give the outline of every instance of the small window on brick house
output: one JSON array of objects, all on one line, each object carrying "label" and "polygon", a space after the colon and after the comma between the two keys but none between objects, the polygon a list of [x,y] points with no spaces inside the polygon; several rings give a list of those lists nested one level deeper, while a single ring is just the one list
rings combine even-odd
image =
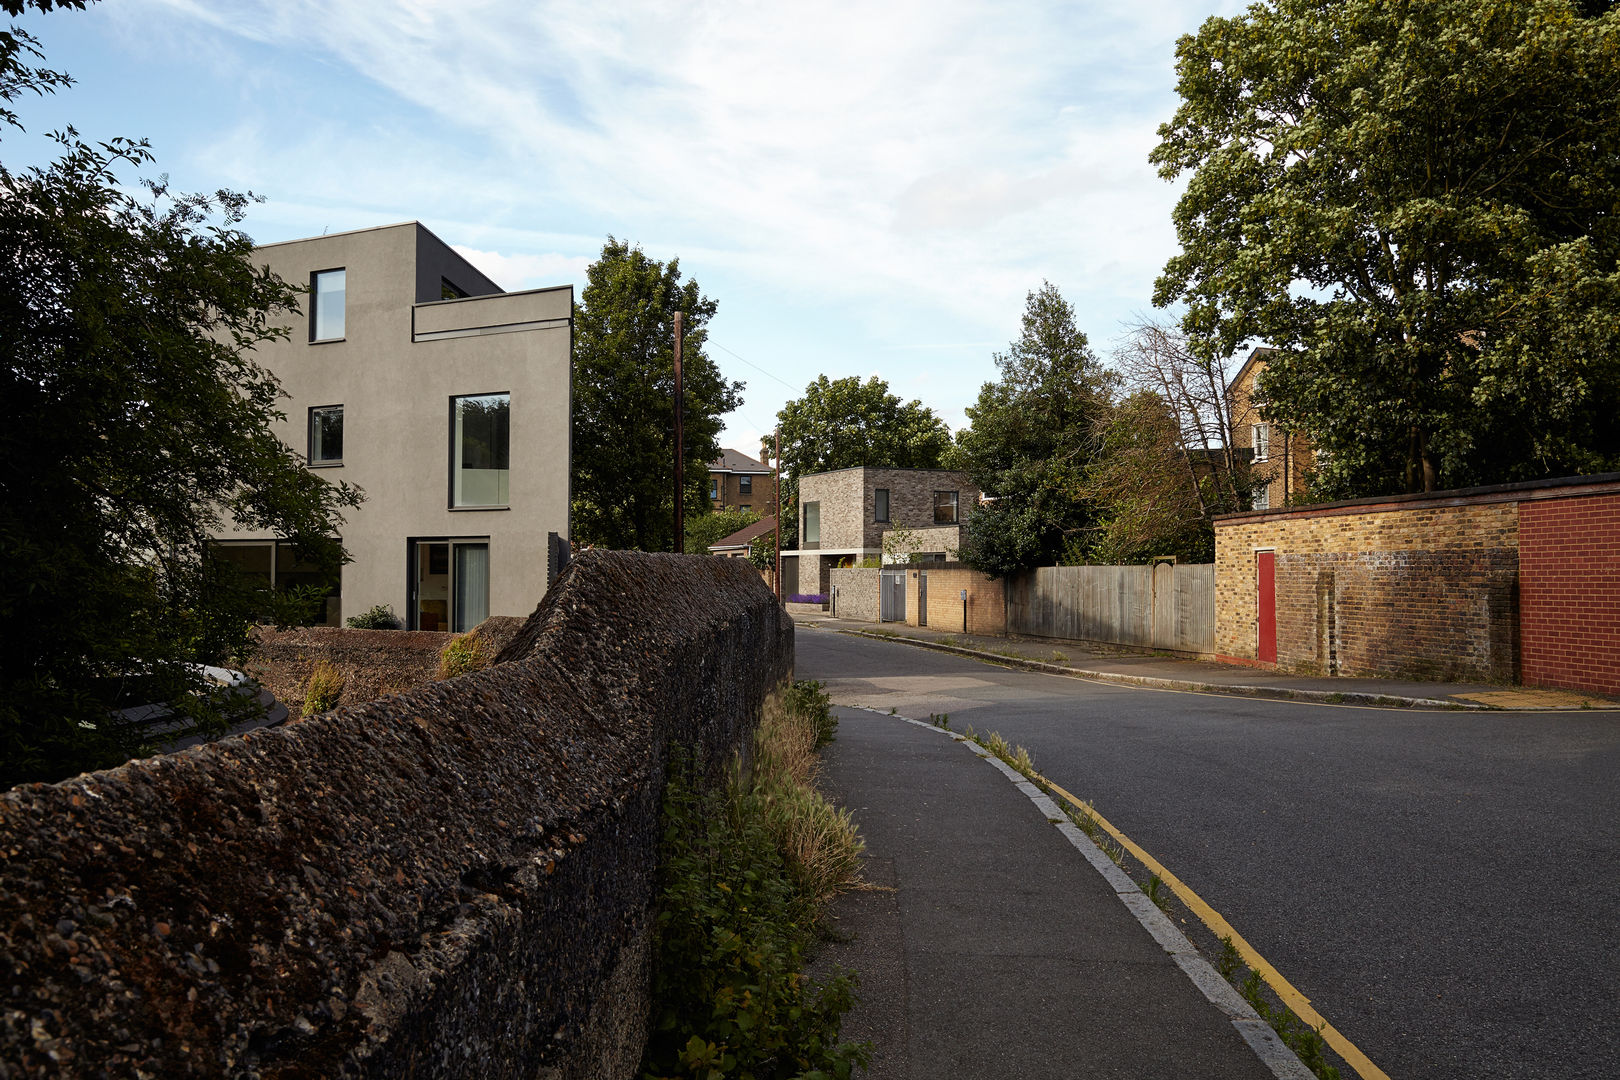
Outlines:
[{"label": "small window on brick house", "polygon": [[1252,426],[1253,462],[1263,462],[1269,460],[1269,424],[1261,423]]},{"label": "small window on brick house", "polygon": [[1256,510],[1266,510],[1270,508],[1270,486],[1269,483],[1259,487],[1255,492],[1252,501],[1252,508]]},{"label": "small window on brick house", "polygon": [[956,524],[958,520],[958,491],[935,491],[934,496],[934,521],[935,525],[950,524]]},{"label": "small window on brick house", "polygon": [[751,495],[752,491],[752,477],[745,475],[738,478],[739,490],[739,494],[744,495]]},{"label": "small window on brick house", "polygon": [[805,502],[803,508],[802,541],[808,544],[819,544],[820,539],[819,520],[819,502]]},{"label": "small window on brick house", "polygon": [[886,523],[890,521],[890,490],[878,488],[874,492],[874,521],[880,523]]},{"label": "small window on brick house", "polygon": [[719,479],[711,475],[709,483],[709,498],[716,501],[719,497]]}]

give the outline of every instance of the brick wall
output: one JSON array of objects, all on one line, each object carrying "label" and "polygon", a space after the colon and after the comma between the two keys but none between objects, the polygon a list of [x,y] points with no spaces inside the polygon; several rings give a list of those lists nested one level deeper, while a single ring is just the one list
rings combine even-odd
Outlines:
[{"label": "brick wall", "polygon": [[807,475],[800,481],[800,548],[806,546],[803,528],[803,506],[815,501],[820,506],[820,549],[834,550],[855,549],[862,547],[863,524],[862,469],[846,469],[831,472]]},{"label": "brick wall", "polygon": [[755,513],[766,516],[773,512],[773,479],[771,474],[749,474],[752,490],[748,492],[741,491],[741,482],[745,474],[710,471],[710,478],[715,482],[716,496],[712,504],[715,509],[737,509],[746,505]]},{"label": "brick wall", "polygon": [[1528,684],[1555,685],[1620,695],[1620,493],[1526,503],[1520,507],[1520,597],[1523,681]]},{"label": "brick wall", "polygon": [[[853,468],[804,476],[800,482],[801,524],[803,503],[816,501],[820,507],[820,549],[880,551],[883,532],[897,528],[934,529],[934,492],[939,491],[958,491],[958,521],[964,521],[979,499],[979,489],[972,485],[964,473],[942,470],[871,468]],[[878,489],[889,490],[890,514],[887,522],[877,522],[875,496]]]},{"label": "brick wall", "polygon": [[1255,549],[1276,550],[1278,668],[1306,673],[1391,676],[1457,680],[1511,681],[1516,675],[1517,628],[1518,508],[1513,501],[1484,502],[1437,499],[1401,503],[1310,509],[1288,513],[1236,515],[1216,522],[1217,655],[1253,661],[1256,656]]},{"label": "brick wall", "polygon": [[[936,569],[925,565],[912,567],[907,574],[907,623],[918,626],[921,613],[917,601],[920,574],[927,574],[927,626],[936,630],[1000,636],[1006,631],[1004,582],[966,568]],[[963,589],[967,589],[966,621],[961,594]]]},{"label": "brick wall", "polygon": [[873,622],[879,621],[880,615],[879,599],[880,571],[875,568],[846,568],[831,570],[830,575],[830,585],[838,590],[835,608],[832,612],[837,618]]}]

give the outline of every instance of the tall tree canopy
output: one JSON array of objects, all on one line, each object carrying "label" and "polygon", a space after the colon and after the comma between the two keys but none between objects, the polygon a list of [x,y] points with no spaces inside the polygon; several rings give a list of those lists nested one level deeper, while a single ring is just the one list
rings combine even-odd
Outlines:
[{"label": "tall tree canopy", "polygon": [[668,551],[673,544],[674,399],[673,330],[675,312],[683,312],[683,392],[684,508],[687,516],[708,513],[707,464],[721,452],[716,440],[725,415],[741,403],[742,382],[728,382],[702,349],[717,302],[702,295],[696,280],[682,281],[678,258],[665,263],[648,258],[638,247],[609,236],[599,259],[591,265],[575,312],[572,526],[575,540],[608,547]]},{"label": "tall tree canopy", "polygon": [[[822,374],[808,385],[803,396],[787,402],[778,414],[781,454],[784,547],[796,543],[798,482],[803,475],[858,466],[916,468],[940,468],[951,446],[950,432],[945,422],[919,400],[905,401],[890,392],[887,382],[875,376],[863,381],[856,375],[832,381]],[[762,445],[762,458],[769,460],[772,446]]]},{"label": "tall tree canopy", "polygon": [[[0,169],[0,566],[0,622],[8,631],[0,657],[0,785],[119,763],[150,736],[115,709],[165,701],[203,732],[224,730],[224,701],[210,697],[193,662],[221,662],[245,645],[252,593],[207,557],[208,542],[229,520],[288,537],[303,558],[334,572],[344,556],[335,532],[342,508],[358,504],[359,492],[315,476],[269,429],[278,412],[279,384],[253,360],[253,345],[288,335],[277,320],[297,307],[299,289],[250,264],[252,240],[237,228],[250,199],[227,191],[210,197],[175,194],[161,181],[121,182],[114,170],[137,172],[152,160],[146,144],[120,140],[92,148],[70,131],[58,137],[63,156],[48,168]],[[0,100],[65,85],[65,77],[22,65],[34,43],[17,29],[0,37]]]},{"label": "tall tree canopy", "polygon": [[1055,563],[1066,552],[1082,549],[1095,514],[1087,495],[1087,473],[1096,452],[1095,427],[1110,398],[1112,379],[1075,323],[1073,310],[1056,286],[1047,282],[1027,296],[1020,338],[994,357],[1002,378],[982,386],[977,402],[966,410],[971,426],[957,434],[956,460],[994,502],[970,515],[961,558],[990,574],[1004,574],[1037,565]]},{"label": "tall tree canopy", "polygon": [[1180,106],[1151,157],[1166,178],[1193,173],[1173,216],[1184,251],[1170,260],[1156,287],[1155,302],[1187,304],[1184,327],[1203,348],[1231,352],[1248,339],[1282,347],[1259,384],[1270,417],[1309,436],[1326,454],[1315,488],[1342,497],[1620,468],[1620,36],[1620,12],[1559,0],[1344,0],[1269,0],[1231,18],[1213,18],[1178,44]]}]

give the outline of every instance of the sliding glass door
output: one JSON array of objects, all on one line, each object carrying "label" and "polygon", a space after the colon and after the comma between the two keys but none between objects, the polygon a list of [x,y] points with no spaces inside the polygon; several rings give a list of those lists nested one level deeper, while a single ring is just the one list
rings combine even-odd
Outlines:
[{"label": "sliding glass door", "polygon": [[489,544],[487,538],[415,539],[409,541],[410,628],[419,630],[465,632],[482,622],[489,613]]}]

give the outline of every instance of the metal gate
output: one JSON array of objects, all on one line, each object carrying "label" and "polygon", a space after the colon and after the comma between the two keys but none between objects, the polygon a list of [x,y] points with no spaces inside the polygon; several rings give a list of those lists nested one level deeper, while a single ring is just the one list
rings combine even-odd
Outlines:
[{"label": "metal gate", "polygon": [[927,585],[928,574],[919,570],[918,579],[919,585],[917,593],[918,626],[928,626]]},{"label": "metal gate", "polygon": [[906,592],[905,569],[880,569],[880,622],[904,622],[906,617]]}]

